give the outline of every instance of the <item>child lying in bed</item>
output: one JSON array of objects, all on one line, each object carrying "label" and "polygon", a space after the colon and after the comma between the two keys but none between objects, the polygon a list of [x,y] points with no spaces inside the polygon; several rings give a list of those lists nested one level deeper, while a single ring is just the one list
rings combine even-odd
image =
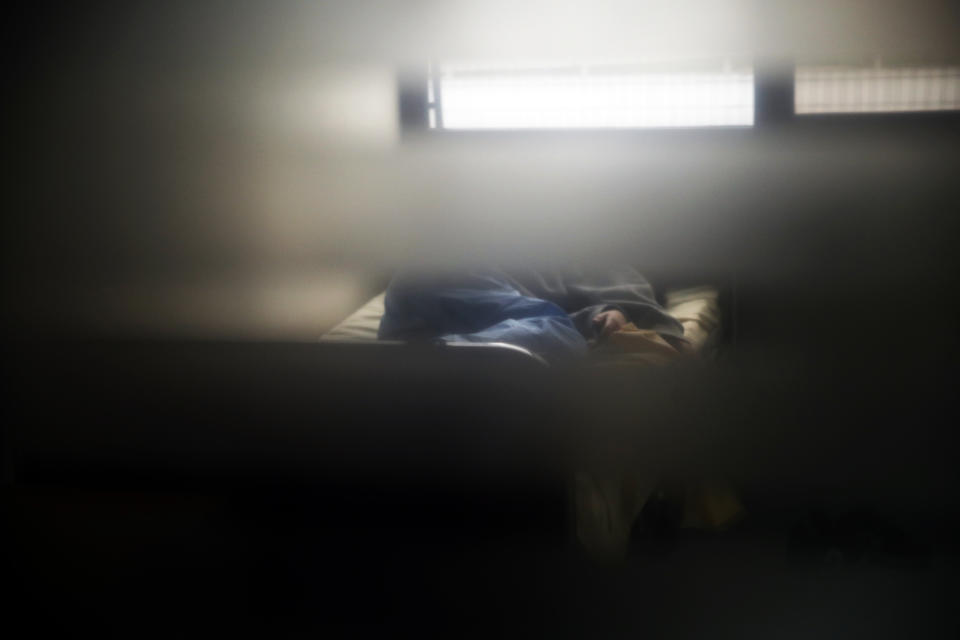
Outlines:
[{"label": "child lying in bed", "polygon": [[658,304],[650,285],[636,269],[623,267],[589,272],[578,269],[549,272],[521,269],[504,270],[495,268],[436,274],[405,272],[394,277],[386,292],[385,311],[377,336],[381,339],[502,342],[518,345],[550,359],[561,359],[583,355],[616,333],[644,331],[647,338],[679,353],[687,349],[682,325]]}]

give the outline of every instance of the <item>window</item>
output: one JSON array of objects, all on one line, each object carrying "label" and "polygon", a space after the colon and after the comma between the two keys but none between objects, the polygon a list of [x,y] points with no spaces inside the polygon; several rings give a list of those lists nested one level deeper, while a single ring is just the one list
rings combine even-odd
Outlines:
[{"label": "window", "polygon": [[430,127],[441,129],[519,129],[750,126],[754,120],[753,70],[749,62],[727,59],[677,61],[613,61],[584,63],[444,64],[432,69],[429,89]]},{"label": "window", "polygon": [[938,111],[960,109],[960,66],[884,66],[878,61],[871,65],[798,66],[795,75],[795,112],[799,114]]}]

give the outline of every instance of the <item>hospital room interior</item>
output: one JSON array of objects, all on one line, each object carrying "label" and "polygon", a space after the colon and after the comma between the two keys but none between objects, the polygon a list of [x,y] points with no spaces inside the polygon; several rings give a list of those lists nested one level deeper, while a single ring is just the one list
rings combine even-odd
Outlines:
[{"label": "hospital room interior", "polygon": [[30,637],[91,631],[103,637],[357,637],[412,632],[443,636],[956,638],[960,515],[955,439],[960,328],[960,4],[935,0],[676,0],[319,0],[36,3],[8,24],[7,183],[3,222],[3,498],[9,625]]}]

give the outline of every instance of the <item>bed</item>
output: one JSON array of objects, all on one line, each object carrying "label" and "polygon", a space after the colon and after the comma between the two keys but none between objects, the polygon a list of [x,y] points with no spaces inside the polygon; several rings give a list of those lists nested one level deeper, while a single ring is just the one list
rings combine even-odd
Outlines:
[{"label": "bed", "polygon": [[[665,295],[665,308],[668,313],[679,321],[684,328],[684,334],[697,352],[706,355],[712,354],[719,342],[721,323],[718,289],[711,286],[700,286],[668,290]],[[372,298],[342,321],[321,336],[320,342],[361,343],[376,342],[379,325],[384,312],[384,291]]]},{"label": "bed", "polygon": [[[642,471],[626,473],[613,467],[574,472],[569,486],[568,501],[570,529],[585,548],[597,558],[618,558],[624,555],[632,526],[647,499],[656,488],[657,476]],[[714,358],[720,343],[722,320],[719,289],[712,285],[667,289],[663,302],[663,308],[683,326],[684,334],[695,352],[703,358]],[[320,342],[347,351],[365,346],[388,345],[378,339],[378,330],[384,311],[385,292],[381,292],[320,337]],[[464,362],[481,351],[507,367],[525,363],[513,361],[521,351],[531,364],[549,367],[539,356],[519,346],[495,343],[449,343],[438,348],[448,352],[454,362]],[[589,365],[637,368],[652,371],[650,365],[665,363],[672,359],[648,351],[640,353],[601,347],[591,351],[587,361]],[[392,343],[394,347],[402,348],[402,344]]]}]

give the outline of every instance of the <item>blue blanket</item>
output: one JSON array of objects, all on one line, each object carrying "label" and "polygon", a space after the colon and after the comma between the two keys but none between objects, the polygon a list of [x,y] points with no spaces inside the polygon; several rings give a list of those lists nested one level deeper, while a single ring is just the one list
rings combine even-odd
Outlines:
[{"label": "blue blanket", "polygon": [[522,293],[508,278],[499,276],[496,272],[468,272],[454,275],[428,276],[420,274],[401,274],[394,278],[387,290],[385,300],[385,312],[378,333],[381,339],[427,340],[436,339],[446,342],[504,342],[520,346],[552,359],[581,356],[587,352],[587,340],[578,330],[564,309],[552,302]]},{"label": "blue blanket", "polygon": [[506,342],[526,348],[549,359],[581,356],[602,339],[596,320],[599,314],[615,309],[639,328],[654,330],[674,345],[684,342],[683,327],[658,304],[651,286],[641,274],[631,267],[585,270],[567,266],[563,269],[543,271],[515,268],[508,272],[497,268],[487,268],[440,273],[400,272],[387,288],[384,315],[378,332],[381,339],[487,342]]}]

